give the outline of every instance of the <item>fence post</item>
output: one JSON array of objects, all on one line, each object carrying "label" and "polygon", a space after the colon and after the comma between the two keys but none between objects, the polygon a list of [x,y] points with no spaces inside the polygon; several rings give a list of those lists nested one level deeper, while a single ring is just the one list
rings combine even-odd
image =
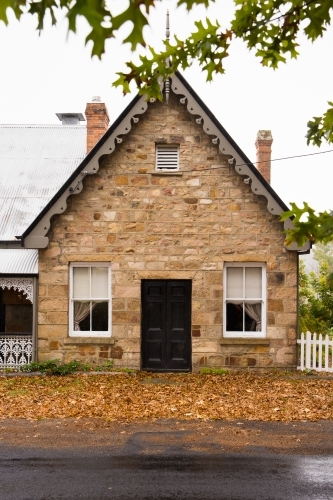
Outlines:
[{"label": "fence post", "polygon": [[301,349],[300,358],[300,369],[303,370],[304,370],[304,359],[305,343],[304,332],[301,333],[300,345]]},{"label": "fence post", "polygon": [[325,361],[324,368],[326,372],[328,369],[329,357],[328,359],[329,349],[329,338],[327,334],[326,333],[325,340]]},{"label": "fence post", "polygon": [[306,349],[305,356],[306,354],[305,368],[307,369],[311,369],[311,334],[308,330],[306,333]]},{"label": "fence post", "polygon": [[322,340],[322,334],[319,334],[318,343],[318,370],[321,371],[322,371],[322,349],[323,345]]}]

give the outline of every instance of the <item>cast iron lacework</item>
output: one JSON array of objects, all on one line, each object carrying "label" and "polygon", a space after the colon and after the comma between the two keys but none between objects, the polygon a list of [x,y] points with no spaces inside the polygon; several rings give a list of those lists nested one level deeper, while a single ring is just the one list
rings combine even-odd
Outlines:
[{"label": "cast iron lacework", "polygon": [[32,278],[0,278],[0,288],[5,289],[3,288],[8,288],[8,289],[12,288],[19,291],[24,293],[29,301],[33,304],[33,282]]},{"label": "cast iron lacework", "polygon": [[5,335],[0,337],[0,368],[18,368],[23,365],[31,363],[32,359],[32,336],[24,335],[20,336],[16,335]]}]

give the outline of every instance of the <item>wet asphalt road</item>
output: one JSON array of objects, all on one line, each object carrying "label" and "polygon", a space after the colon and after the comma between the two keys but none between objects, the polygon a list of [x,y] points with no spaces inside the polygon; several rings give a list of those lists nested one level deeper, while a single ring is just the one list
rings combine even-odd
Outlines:
[{"label": "wet asphalt road", "polygon": [[106,499],[121,500],[217,500],[333,500],[333,456],[307,456],[270,454],[259,449],[247,454],[241,453],[227,453],[223,454],[195,453],[177,449],[168,449],[161,453],[143,454],[134,449],[116,450],[106,447],[95,449],[59,449],[3,447],[0,456],[0,500],[102,500]]}]

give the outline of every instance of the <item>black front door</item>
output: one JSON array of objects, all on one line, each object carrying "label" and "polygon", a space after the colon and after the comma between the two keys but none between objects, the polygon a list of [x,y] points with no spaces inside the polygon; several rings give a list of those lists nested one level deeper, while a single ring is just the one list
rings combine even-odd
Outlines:
[{"label": "black front door", "polygon": [[142,369],[150,371],[191,371],[191,280],[142,280]]}]

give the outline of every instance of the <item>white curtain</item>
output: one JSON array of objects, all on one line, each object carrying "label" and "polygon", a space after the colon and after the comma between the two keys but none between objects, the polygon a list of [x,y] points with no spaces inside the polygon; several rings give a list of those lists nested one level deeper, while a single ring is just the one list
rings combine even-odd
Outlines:
[{"label": "white curtain", "polygon": [[85,302],[81,302],[75,301],[74,304],[74,330],[76,331],[80,331],[80,322],[82,321],[89,315],[90,311],[90,301]]},{"label": "white curtain", "polygon": [[257,303],[253,304],[243,303],[243,307],[248,316],[256,322],[256,331],[261,331],[262,329],[261,307],[261,303]]}]

